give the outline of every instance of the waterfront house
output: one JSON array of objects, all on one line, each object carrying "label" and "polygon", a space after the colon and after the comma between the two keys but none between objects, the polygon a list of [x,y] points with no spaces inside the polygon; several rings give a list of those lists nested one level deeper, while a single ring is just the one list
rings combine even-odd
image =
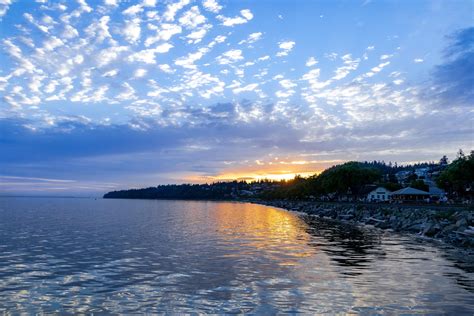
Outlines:
[{"label": "waterfront house", "polygon": [[395,191],[391,193],[391,198],[392,200],[401,202],[406,201],[422,201],[427,199],[430,197],[430,193],[417,189],[410,187],[406,187],[399,190]]},{"label": "waterfront house", "polygon": [[391,193],[392,192],[387,189],[379,186],[374,189],[367,194],[367,201],[374,202],[378,202],[389,201],[390,199]]}]

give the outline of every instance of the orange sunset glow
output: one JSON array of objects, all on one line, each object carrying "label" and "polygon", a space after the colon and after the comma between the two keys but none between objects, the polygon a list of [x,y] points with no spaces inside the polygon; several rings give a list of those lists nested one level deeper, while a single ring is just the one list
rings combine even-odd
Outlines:
[{"label": "orange sunset glow", "polygon": [[334,165],[342,162],[342,160],[299,160],[295,159],[279,160],[278,158],[274,158],[270,161],[258,160],[251,162],[243,163],[236,167],[226,169],[222,172],[218,174],[209,176],[204,176],[198,175],[189,177],[188,180],[192,182],[209,182],[218,181],[243,180],[248,182],[262,180],[264,179],[277,181],[282,180],[292,180],[295,176],[308,177],[320,173],[324,170]]}]

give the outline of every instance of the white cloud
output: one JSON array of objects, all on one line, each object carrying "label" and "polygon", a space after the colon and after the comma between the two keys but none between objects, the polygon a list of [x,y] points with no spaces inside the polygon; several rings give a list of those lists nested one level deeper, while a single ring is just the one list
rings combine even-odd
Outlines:
[{"label": "white cloud", "polygon": [[204,0],[203,3],[204,8],[208,11],[215,13],[218,13],[222,8],[222,6],[218,4],[219,3],[215,0]]},{"label": "white cloud", "polygon": [[279,98],[287,98],[293,95],[296,92],[293,90],[280,90],[275,93],[275,95]]},{"label": "white cloud", "polygon": [[424,60],[420,58],[417,58],[412,61],[415,63],[423,63],[424,61]]},{"label": "white cloud", "polygon": [[70,25],[65,25],[64,28],[64,30],[62,34],[62,37],[67,39],[71,39],[79,36],[79,34],[77,30],[73,27]]},{"label": "white cloud", "polygon": [[298,85],[296,84],[290,80],[289,79],[285,79],[280,81],[279,82],[279,83],[282,87],[286,89],[290,89],[295,87]]},{"label": "white cloud", "polygon": [[103,16],[97,21],[95,21],[91,24],[85,29],[85,32],[89,37],[94,39],[99,43],[103,42],[106,39],[111,37],[108,24],[110,20],[110,16]]},{"label": "white cloud", "polygon": [[349,53],[345,55],[340,58],[344,61],[344,66],[340,67],[336,69],[334,77],[331,79],[335,80],[339,80],[344,78],[352,71],[358,68],[359,62],[360,64],[360,60],[359,58],[355,59],[352,59],[352,57]]},{"label": "white cloud", "polygon": [[196,44],[202,41],[202,40],[205,36],[210,28],[213,27],[209,24],[207,24],[199,28],[195,31],[191,33],[190,33],[185,37],[189,39],[188,43],[191,43]]},{"label": "white cloud", "polygon": [[241,50],[235,49],[234,50],[230,50],[224,53],[216,59],[219,64],[224,65],[231,64],[243,59],[242,52]]},{"label": "white cloud", "polygon": [[381,70],[390,64],[390,63],[388,60],[387,62],[379,64],[379,65],[371,69],[371,72],[376,73],[380,72]]},{"label": "white cloud", "polygon": [[176,24],[163,23],[158,27],[152,29],[156,29],[156,34],[157,35],[148,37],[145,41],[145,45],[146,47],[150,46],[159,41],[169,41],[174,35],[179,34],[182,32],[182,27]]},{"label": "white cloud", "polygon": [[235,25],[248,23],[246,22],[250,21],[253,17],[253,15],[250,10],[246,9],[240,11],[241,16],[237,16],[232,18],[219,15],[216,18],[221,21],[224,26],[232,27]]},{"label": "white cloud", "polygon": [[59,84],[60,83],[56,80],[52,80],[45,86],[44,91],[44,92],[49,94],[54,92],[56,88]]},{"label": "white cloud", "polygon": [[261,39],[263,34],[261,32],[258,32],[250,34],[246,40],[243,40],[238,43],[239,45],[246,44],[250,44],[254,43],[259,40]]},{"label": "white cloud", "polygon": [[34,18],[32,14],[28,13],[24,13],[23,16],[29,22],[39,29],[41,31],[45,33],[49,33],[49,27],[48,27],[44,25],[39,24]]},{"label": "white cloud", "polygon": [[118,4],[118,0],[104,0],[104,4],[108,6],[117,6]]},{"label": "white cloud", "polygon": [[119,70],[118,69],[115,69],[108,71],[103,74],[102,77],[115,77],[119,72]]},{"label": "white cloud", "polygon": [[80,8],[81,11],[89,13],[92,12],[92,8],[89,6],[85,0],[77,0],[78,4],[79,4]]},{"label": "white cloud", "polygon": [[164,20],[167,21],[174,21],[176,14],[176,13],[190,3],[190,0],[180,0],[180,1],[168,5],[167,8],[167,9],[163,15]]},{"label": "white cloud", "polygon": [[[309,86],[309,89],[313,92],[317,92],[322,89],[331,84],[332,81],[330,80],[323,81],[319,81],[320,73],[320,69],[316,68],[314,68],[309,71],[303,75],[301,79],[308,82]],[[314,96],[310,93],[307,93],[302,96],[310,103],[309,99],[313,100],[312,99],[312,96]]]},{"label": "white cloud", "polygon": [[[233,90],[232,90],[234,94],[238,94],[244,92],[250,92],[255,90],[255,89],[260,85],[255,83],[253,84],[249,84],[243,87],[234,88]],[[228,86],[228,88],[230,87],[232,86]],[[236,85],[236,83],[233,84]]]},{"label": "white cloud", "polygon": [[319,62],[313,57],[309,57],[311,58],[307,58],[309,59],[307,60],[305,65],[308,67],[310,67],[315,65]]},{"label": "white cloud", "polygon": [[132,54],[127,58],[131,62],[141,62],[149,64],[154,64],[156,63],[155,56],[157,53],[165,53],[169,51],[170,49],[174,47],[172,44],[168,43],[164,43],[152,49],[148,49],[142,50]]},{"label": "white cloud", "polygon": [[338,54],[334,52],[330,53],[326,53],[325,52],[324,57],[332,61],[335,61],[337,58]]},{"label": "white cloud", "polygon": [[200,14],[199,8],[197,6],[193,6],[190,10],[186,11],[179,19],[179,23],[186,28],[191,29],[193,29],[202,24],[206,22],[206,17]]},{"label": "white cloud", "polygon": [[143,6],[148,7],[152,7],[156,6],[156,0],[143,0],[143,3],[142,1]]},{"label": "white cloud", "polygon": [[123,30],[123,34],[126,40],[129,42],[133,44],[138,42],[140,38],[141,32],[140,23],[140,19],[136,18],[133,19],[128,21],[127,21]]},{"label": "white cloud", "polygon": [[134,78],[140,78],[144,77],[147,73],[147,70],[142,68],[139,68],[135,70],[134,74]]},{"label": "white cloud", "polygon": [[249,9],[245,9],[240,11],[241,15],[248,20],[249,20],[253,19],[253,15],[251,11]]},{"label": "white cloud", "polygon": [[54,36],[52,36],[46,40],[43,44],[43,49],[47,51],[52,51],[57,48],[64,45],[63,41],[62,41],[58,38]]},{"label": "white cloud", "polygon": [[288,55],[294,47],[295,46],[295,42],[293,41],[286,41],[282,42],[279,42],[279,48],[282,50],[275,55],[278,57],[283,57]]},{"label": "white cloud", "polygon": [[2,0],[0,3],[0,20],[8,11],[9,7],[12,3],[12,0]]},{"label": "white cloud", "polygon": [[127,51],[129,47],[123,46],[119,46],[115,47],[110,47],[102,50],[98,53],[96,58],[98,67],[103,67],[103,66],[107,65],[118,58],[120,53]]},{"label": "white cloud", "polygon": [[125,15],[133,16],[143,11],[143,8],[141,4],[137,4],[129,7],[122,12]]},{"label": "white cloud", "polygon": [[126,82],[122,84],[123,91],[118,95],[117,94],[116,99],[120,101],[127,101],[132,100],[137,98],[137,96],[135,94],[136,91],[135,90],[129,83]]},{"label": "white cloud", "polygon": [[166,73],[174,73],[175,71],[175,70],[171,68],[168,64],[160,64],[162,65],[158,65],[158,68],[162,71]]},{"label": "white cloud", "polygon": [[195,69],[197,68],[195,64],[194,63],[199,60],[208,52],[208,48],[202,48],[197,51],[193,53],[189,53],[187,56],[181,57],[175,60],[175,65],[182,66],[180,67],[191,69]]}]

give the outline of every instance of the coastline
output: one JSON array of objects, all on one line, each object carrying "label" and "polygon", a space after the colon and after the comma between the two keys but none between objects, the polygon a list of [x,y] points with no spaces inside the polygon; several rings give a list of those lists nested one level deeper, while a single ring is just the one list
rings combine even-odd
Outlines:
[{"label": "coastline", "polygon": [[[380,204],[362,204],[346,202],[331,202],[309,201],[280,200],[244,199],[157,199],[161,200],[170,200],[249,203],[279,208],[283,210],[290,211],[353,225],[367,225],[384,230],[390,230],[401,233],[407,233],[414,236],[439,241],[470,251],[474,257],[474,209],[457,205],[445,205],[441,206],[433,205]],[[156,200],[147,198],[143,200]]]},{"label": "coastline", "polygon": [[243,200],[247,202],[279,208],[289,211],[297,212],[325,219],[329,219],[348,224],[359,225],[357,224],[368,225],[384,230],[390,230],[401,233],[408,233],[415,236],[441,241],[463,249],[473,251],[474,247],[474,211],[467,209],[451,209],[447,207],[442,209],[426,206],[402,206],[390,204],[375,204],[370,206],[357,204],[346,204],[300,201],[279,200],[275,201],[257,200]]}]

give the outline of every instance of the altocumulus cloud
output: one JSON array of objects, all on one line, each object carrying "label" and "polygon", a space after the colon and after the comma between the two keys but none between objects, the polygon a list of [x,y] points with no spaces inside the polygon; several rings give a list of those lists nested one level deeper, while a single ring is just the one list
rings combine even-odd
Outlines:
[{"label": "altocumulus cloud", "polygon": [[[318,171],[336,161],[355,159],[408,161],[434,159],[472,145],[473,65],[473,28],[463,28],[444,38],[441,33],[439,41],[447,41],[441,64],[435,65],[428,55],[417,51],[416,56],[407,53],[412,47],[398,47],[407,41],[398,37],[373,43],[370,35],[343,19],[338,33],[344,43],[359,37],[361,44],[345,49],[331,44],[330,32],[335,26],[325,24],[327,19],[314,20],[308,12],[298,12],[298,18],[291,19],[291,12],[285,13],[285,20],[271,15],[261,3],[248,8],[241,3],[230,6],[215,0],[195,1],[107,1],[101,2],[86,1],[66,2],[27,2],[3,1],[0,10],[2,61],[0,71],[1,102],[0,107],[0,174],[11,183],[18,177],[45,179],[66,189],[100,191],[115,185],[122,187],[212,178],[229,170],[255,168],[295,168],[287,171]],[[430,73],[432,77],[414,80],[409,74],[414,65]],[[320,31],[315,38],[305,30],[291,28],[300,20]],[[372,26],[375,22],[355,4],[348,4]],[[322,10],[323,3],[312,3],[314,11]],[[416,28],[418,21],[407,21],[409,27]],[[420,55],[425,59],[422,63],[412,63]],[[271,28],[261,21],[274,21]],[[394,23],[387,14],[384,21]],[[53,182],[62,179],[74,182]]]}]

